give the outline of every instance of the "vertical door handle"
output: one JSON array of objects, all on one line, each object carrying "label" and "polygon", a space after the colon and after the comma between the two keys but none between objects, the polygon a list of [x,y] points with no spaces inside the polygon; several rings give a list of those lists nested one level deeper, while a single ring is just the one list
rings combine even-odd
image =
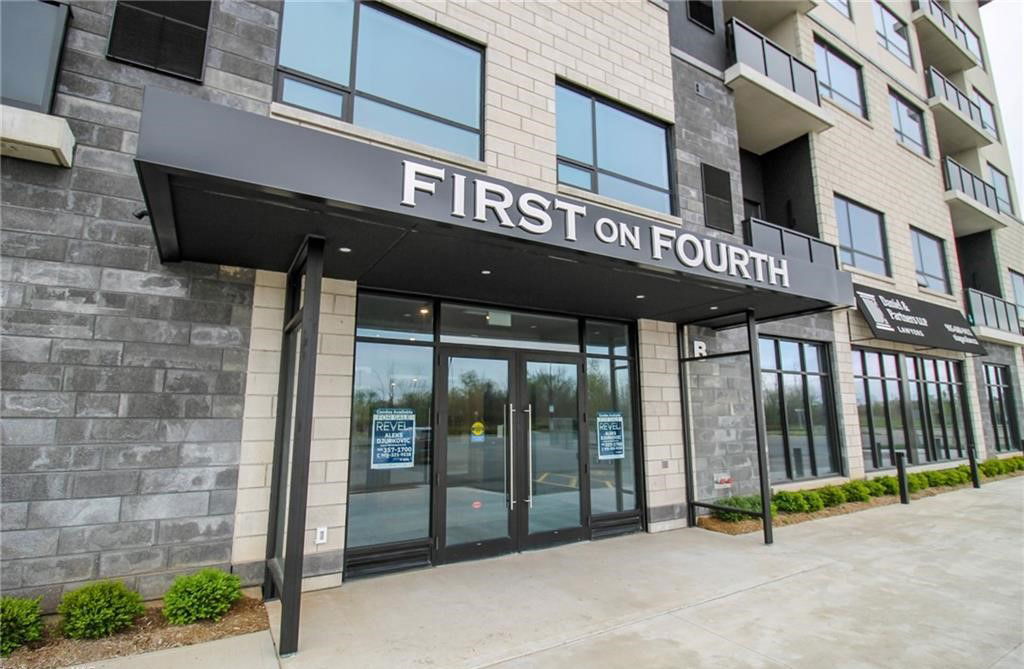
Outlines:
[{"label": "vertical door handle", "polygon": [[534,477],[532,465],[532,429],[533,425],[532,402],[525,411],[528,416],[527,435],[527,455],[528,459],[527,466],[527,472],[529,485],[527,502],[530,509],[533,505],[534,485]]},{"label": "vertical door handle", "polygon": [[514,510],[516,499],[515,493],[514,454],[514,418],[515,410],[511,402],[508,406],[509,413],[508,428],[508,452],[509,486],[509,511]]}]

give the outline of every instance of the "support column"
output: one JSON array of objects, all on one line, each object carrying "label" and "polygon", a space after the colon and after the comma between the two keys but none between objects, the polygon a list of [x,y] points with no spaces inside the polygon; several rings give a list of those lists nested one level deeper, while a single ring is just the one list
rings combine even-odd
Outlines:
[{"label": "support column", "polygon": [[768,470],[768,462],[766,426],[761,380],[759,353],[758,328],[753,309],[746,311],[748,350],[750,362],[751,386],[754,406],[755,434],[758,458],[764,539],[766,544],[773,544],[771,505],[771,493]]}]

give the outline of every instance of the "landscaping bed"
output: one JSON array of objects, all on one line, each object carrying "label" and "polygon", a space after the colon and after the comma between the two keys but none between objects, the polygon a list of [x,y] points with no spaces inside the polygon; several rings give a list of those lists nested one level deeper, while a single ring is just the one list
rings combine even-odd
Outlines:
[{"label": "landscaping bed", "polygon": [[[846,514],[886,505],[899,503],[898,484],[894,476],[882,476],[868,481],[852,481],[844,485],[794,492],[782,492],[774,494],[772,504],[773,526],[780,527],[822,518]],[[967,465],[961,465],[955,468],[908,474],[911,501],[972,486]],[[734,536],[762,530],[761,518],[733,512],[714,511],[711,515],[698,517],[698,527]],[[979,475],[987,482],[1024,475],[1024,456],[1008,459],[987,461],[979,465]],[[715,500],[717,504],[759,512],[761,505],[758,495]],[[845,501],[848,497],[855,501]]]}]

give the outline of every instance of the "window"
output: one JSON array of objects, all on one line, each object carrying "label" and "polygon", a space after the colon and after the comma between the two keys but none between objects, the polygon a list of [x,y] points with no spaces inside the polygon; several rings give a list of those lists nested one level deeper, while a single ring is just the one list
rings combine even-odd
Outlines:
[{"label": "window", "polygon": [[[1022,309],[1024,309],[1024,274],[1023,274],[1010,270],[1009,272],[1012,286],[1014,302]],[[1024,317],[1024,312],[1020,312],[1020,316]]]},{"label": "window", "polygon": [[67,4],[39,2],[0,2],[0,103],[47,114],[51,112],[58,75],[58,67],[70,13]]},{"label": "window", "polygon": [[704,197],[705,222],[708,227],[730,233],[734,232],[734,219],[732,210],[731,189],[731,181],[729,172],[706,164],[701,164]]},{"label": "window", "polygon": [[927,156],[928,152],[925,135],[924,121],[922,112],[890,89],[890,100],[894,130],[898,141],[920,155]]},{"label": "window", "polygon": [[950,360],[907,355],[905,359],[905,370],[908,382],[908,404],[911,421],[911,432],[915,445],[914,463],[965,458],[969,435],[966,419],[966,402],[961,363]]},{"label": "window", "polygon": [[997,205],[1000,211],[1012,215],[1014,212],[1010,191],[1008,176],[990,163],[988,164],[990,180],[996,192]]},{"label": "window", "polygon": [[907,26],[886,7],[876,0],[874,6],[876,35],[880,44],[908,66],[912,66]]},{"label": "window", "polygon": [[763,337],[759,340],[760,359],[768,444],[770,477],[772,481],[804,479],[838,473],[836,442],[833,432],[833,410],[831,402],[831,387],[824,345],[811,342]]},{"label": "window", "polygon": [[715,31],[714,10],[712,1],[707,0],[687,0],[687,14],[689,19],[693,22],[712,33],[716,32]]},{"label": "window", "polygon": [[744,220],[755,219],[764,219],[761,203],[756,201],[744,198],[743,202],[744,210]]},{"label": "window", "polygon": [[1015,405],[1012,390],[1009,367],[1004,365],[984,364],[984,372],[986,391],[989,407],[989,416],[992,423],[988,426],[992,431],[992,442],[996,451],[1003,451],[1020,450],[1016,445],[1017,441],[1014,409]]},{"label": "window", "polygon": [[668,135],[666,126],[610,104],[588,93],[559,84],[556,88],[558,182],[666,213],[672,212],[668,154]]},{"label": "window", "polygon": [[815,40],[815,48],[820,94],[830,99],[860,116],[866,118],[867,114],[860,67],[823,42]]},{"label": "window", "polygon": [[883,230],[883,215],[837,195],[835,199],[835,207],[840,239],[840,256],[843,263],[883,275],[889,275],[888,255]]},{"label": "window", "polygon": [[852,18],[850,0],[827,0],[827,3],[847,18]]},{"label": "window", "polygon": [[278,66],[276,99],[362,126],[477,159],[482,158],[482,118],[481,103],[482,49],[375,5],[343,0],[334,3],[289,1],[284,4]]},{"label": "window", "polygon": [[164,73],[196,81],[202,81],[211,1],[181,2],[154,2],[119,0],[115,8],[108,46],[108,56],[113,59],[152,69]]},{"label": "window", "polygon": [[904,417],[904,400],[901,389],[898,359],[896,354],[856,349],[852,350],[856,396],[861,434],[861,443],[865,469],[870,470],[896,466],[896,455],[901,452],[906,456],[908,440]]},{"label": "window", "polygon": [[943,240],[917,229],[911,228],[911,234],[914,253],[918,285],[938,292],[951,293],[944,253]]},{"label": "window", "polygon": [[979,105],[981,112],[982,126],[998,139],[999,135],[996,120],[994,107],[992,103],[987,99],[975,88],[973,90],[974,96],[974,101]]},{"label": "window", "polygon": [[986,67],[980,41],[979,37],[967,24],[962,17],[958,17],[958,22],[964,33],[967,48],[977,59],[982,68]]}]

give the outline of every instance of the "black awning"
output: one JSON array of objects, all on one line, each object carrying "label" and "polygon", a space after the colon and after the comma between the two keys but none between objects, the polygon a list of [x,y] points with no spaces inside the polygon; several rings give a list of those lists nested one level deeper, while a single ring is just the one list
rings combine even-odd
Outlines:
[{"label": "black awning", "polygon": [[893,293],[856,284],[854,288],[858,308],[875,338],[926,347],[980,354],[984,355],[985,351],[977,339],[965,317],[959,311],[929,302],[906,297]]},{"label": "black awning", "polygon": [[558,194],[547,193],[446,164],[151,87],[145,93],[136,164],[162,261],[188,260],[283,271],[308,234],[326,238],[325,277],[354,280],[365,286],[579,314],[688,322],[739,313],[754,307],[759,321],[854,304],[850,275],[837,269],[833,253],[789,254],[701,236],[659,219],[649,219]]}]

